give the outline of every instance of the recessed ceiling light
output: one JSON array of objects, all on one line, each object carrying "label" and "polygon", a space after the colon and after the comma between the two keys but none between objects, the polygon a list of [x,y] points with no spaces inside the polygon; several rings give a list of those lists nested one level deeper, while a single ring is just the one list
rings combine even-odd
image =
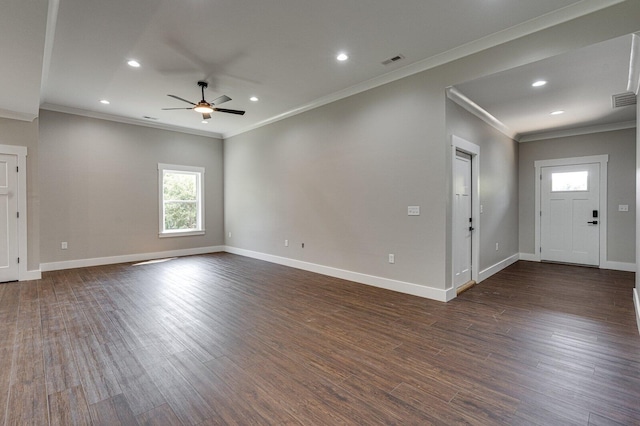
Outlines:
[{"label": "recessed ceiling light", "polygon": [[541,87],[547,84],[547,81],[541,80],[537,80],[539,81],[535,81],[532,85],[534,87]]},{"label": "recessed ceiling light", "polygon": [[128,65],[135,68],[139,68],[141,65],[138,61],[131,59],[132,60],[128,60],[127,63]]},{"label": "recessed ceiling light", "polygon": [[111,103],[107,100],[106,99],[102,99],[101,101],[100,99],[100,103],[107,105]]},{"label": "recessed ceiling light", "polygon": [[551,115],[560,115],[565,113],[565,111],[561,110],[556,110],[558,111],[554,111],[549,114]]},{"label": "recessed ceiling light", "polygon": [[250,101],[255,102],[259,101],[259,98],[255,96],[251,96],[253,97],[250,97]]},{"label": "recessed ceiling light", "polygon": [[345,61],[350,58],[349,57],[348,55],[344,53],[341,53],[337,55],[336,59],[339,61]]},{"label": "recessed ceiling light", "polygon": [[201,123],[204,124],[208,124],[208,121],[204,120],[202,120]]}]

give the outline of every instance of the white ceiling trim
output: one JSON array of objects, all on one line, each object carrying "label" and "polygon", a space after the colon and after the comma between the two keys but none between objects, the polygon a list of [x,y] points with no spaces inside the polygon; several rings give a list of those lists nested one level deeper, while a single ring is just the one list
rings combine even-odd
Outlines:
[{"label": "white ceiling trim", "polygon": [[155,122],[112,115],[64,106],[44,103],[40,108],[46,110],[82,116],[104,120],[153,128],[207,137],[222,139],[222,135],[218,133],[209,131],[204,131],[159,123]]},{"label": "white ceiling trim", "polygon": [[520,137],[518,141],[521,143],[552,139],[558,138],[575,136],[613,131],[635,128],[637,127],[636,121],[628,121],[624,122],[602,125],[582,127],[571,129],[546,132],[525,135]]},{"label": "white ceiling trim", "polygon": [[484,109],[467,97],[457,89],[454,87],[450,87],[446,89],[447,98],[454,102],[478,118],[497,130],[511,139],[516,140],[518,135],[512,131],[503,123]]},{"label": "white ceiling trim", "polygon": [[38,116],[33,114],[28,113],[9,110],[3,109],[0,108],[0,118],[12,119],[22,121],[32,122]]},{"label": "white ceiling trim", "polygon": [[640,36],[637,34],[632,34],[632,45],[630,58],[629,75],[627,90],[638,95],[640,90]]},{"label": "white ceiling trim", "polygon": [[40,93],[40,103],[44,97],[44,89],[46,85],[49,73],[54,42],[59,6],[59,0],[49,0],[45,37],[41,80]]},{"label": "white ceiling trim", "polygon": [[414,63],[323,97],[237,131],[228,132],[223,134],[223,138],[229,138],[302,113],[342,99],[374,88],[444,64],[510,41],[615,5],[627,0],[584,0],[522,23],[450,50]]}]

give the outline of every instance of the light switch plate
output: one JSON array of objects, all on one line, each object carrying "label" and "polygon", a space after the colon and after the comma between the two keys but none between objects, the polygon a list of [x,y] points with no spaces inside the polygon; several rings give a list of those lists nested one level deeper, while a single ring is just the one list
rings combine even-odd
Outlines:
[{"label": "light switch plate", "polygon": [[408,216],[419,216],[420,214],[420,206],[408,206]]}]

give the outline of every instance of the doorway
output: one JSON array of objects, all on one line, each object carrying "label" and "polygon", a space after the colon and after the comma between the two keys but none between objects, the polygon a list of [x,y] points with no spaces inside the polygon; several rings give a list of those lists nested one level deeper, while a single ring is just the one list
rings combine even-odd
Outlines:
[{"label": "doorway", "polygon": [[473,221],[471,209],[472,202],[471,185],[471,174],[472,170],[471,161],[471,155],[457,150],[454,163],[454,178],[453,182],[454,188],[453,210],[454,210],[453,234],[454,244],[454,285],[456,289],[471,281],[472,265],[471,259],[472,251],[472,247]]},{"label": "doorway", "polygon": [[23,280],[29,279],[27,268],[27,218],[26,185],[26,165],[27,147],[7,145],[0,145],[0,282]]},{"label": "doorway", "polygon": [[480,151],[479,146],[454,135],[452,139],[452,207],[452,284],[454,291],[472,281],[478,282],[478,277],[479,229],[478,165]]},{"label": "doorway", "polygon": [[543,167],[542,172],[541,205],[541,260],[595,266],[599,265],[599,163],[578,165]]},{"label": "doorway", "polygon": [[18,212],[17,201],[17,156],[4,154],[0,154],[0,282],[15,281],[19,279],[18,254],[18,227],[17,219]]},{"label": "doorway", "polygon": [[536,161],[536,250],[539,260],[599,267],[606,263],[607,187],[607,155]]}]

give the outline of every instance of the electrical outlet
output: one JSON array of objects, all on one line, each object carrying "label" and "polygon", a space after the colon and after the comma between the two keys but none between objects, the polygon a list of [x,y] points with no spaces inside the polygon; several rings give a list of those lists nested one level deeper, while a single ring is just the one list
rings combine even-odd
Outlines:
[{"label": "electrical outlet", "polygon": [[496,242],[495,249],[497,252],[499,249],[499,244],[500,243]]},{"label": "electrical outlet", "polygon": [[389,254],[388,256],[388,260],[390,264],[394,264],[395,262],[395,255],[393,254]]},{"label": "electrical outlet", "polygon": [[619,208],[619,212],[628,212],[629,210],[629,206],[627,205],[620,205],[618,206]]},{"label": "electrical outlet", "polygon": [[419,216],[420,214],[420,206],[408,206],[408,216]]},{"label": "electrical outlet", "polygon": [[483,212],[483,205],[480,205],[480,214],[484,213]]},{"label": "electrical outlet", "polygon": [[228,234],[228,238],[231,238],[232,236],[232,234],[229,230]]},{"label": "electrical outlet", "polygon": [[289,245],[289,240],[286,239],[284,242],[285,247],[288,247]]},{"label": "electrical outlet", "polygon": [[66,242],[61,242],[61,249],[63,250],[67,250],[68,248],[68,243]]}]

